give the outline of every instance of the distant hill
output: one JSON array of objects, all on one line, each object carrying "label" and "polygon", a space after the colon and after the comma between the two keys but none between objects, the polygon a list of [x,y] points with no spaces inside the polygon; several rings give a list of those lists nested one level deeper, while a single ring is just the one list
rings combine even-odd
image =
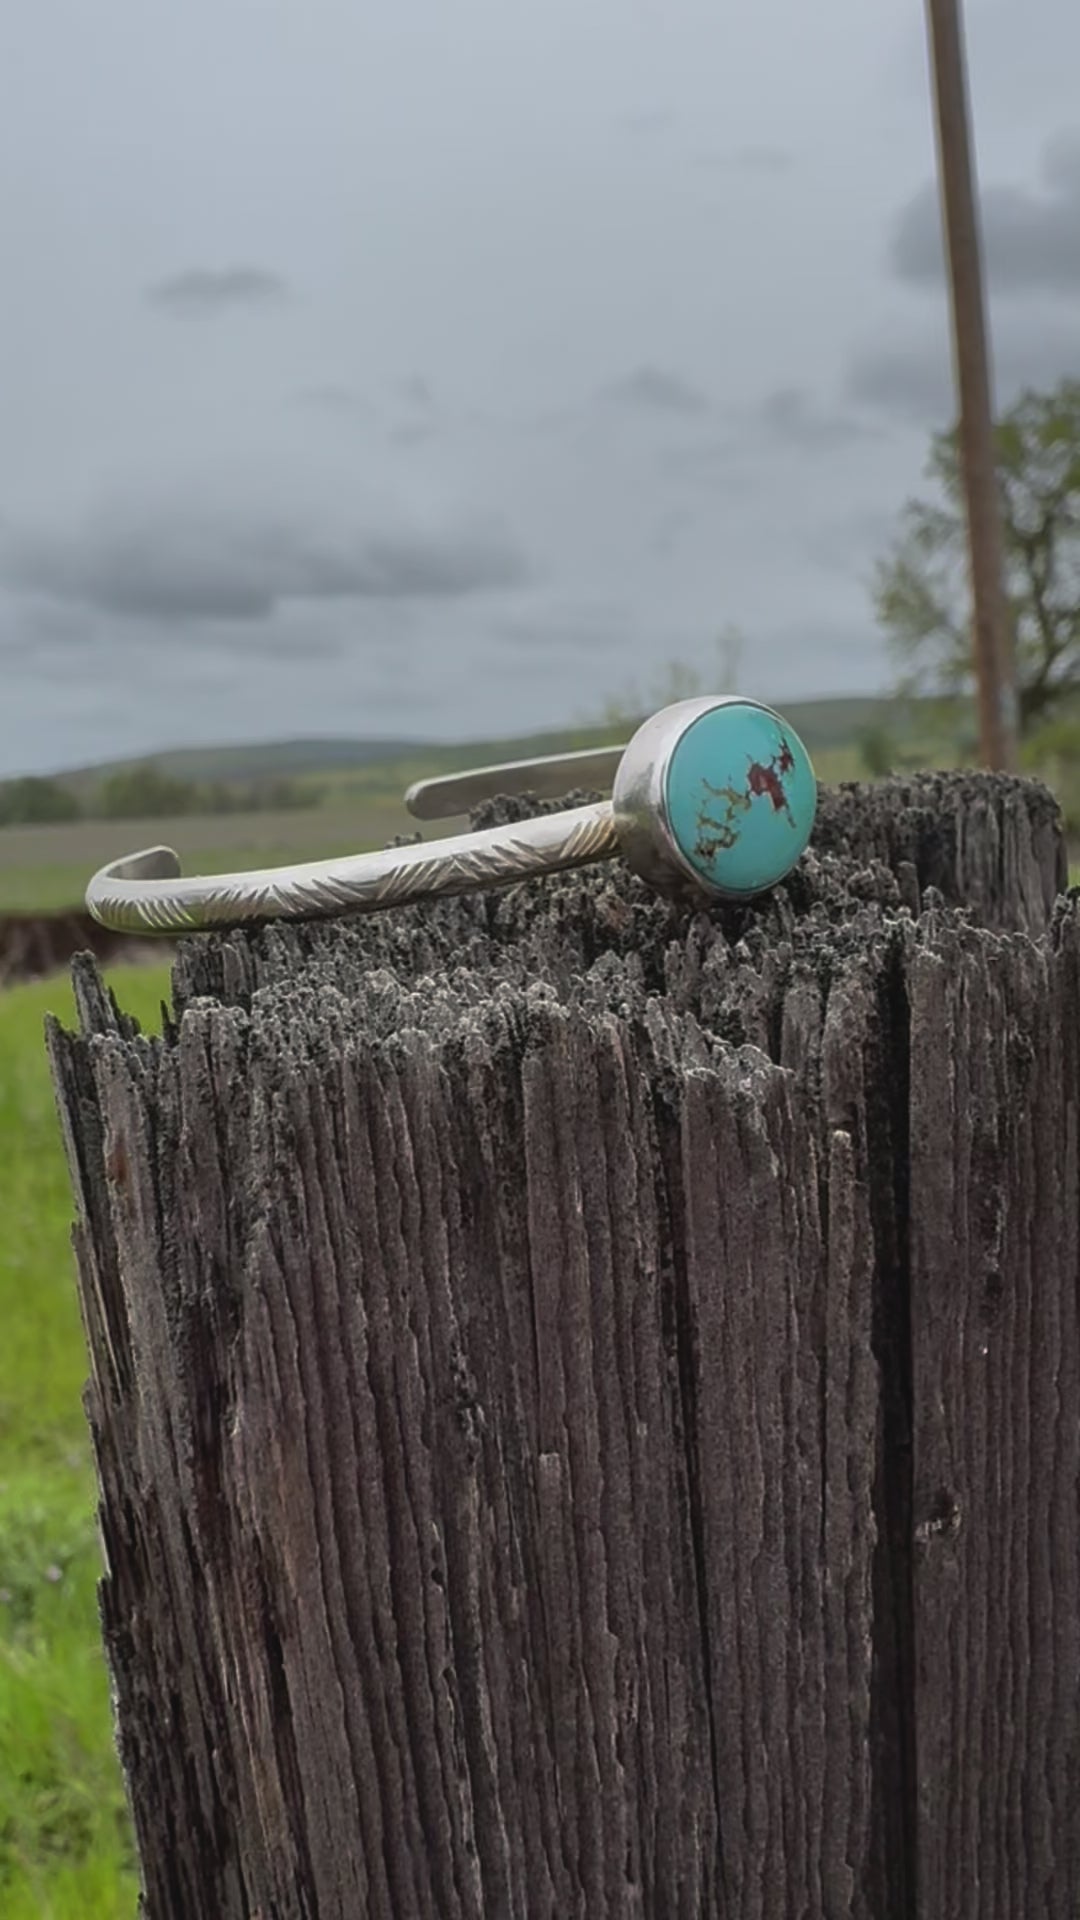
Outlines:
[{"label": "distant hill", "polygon": [[[149,760],[168,776],[201,782],[248,782],[278,778],[314,778],[344,775],[399,762],[429,765],[433,773],[493,761],[528,758],[615,740],[625,730],[604,725],[569,727],[502,739],[454,743],[396,737],[317,737],[253,744],[182,748],[73,769],[56,776],[81,797],[110,775]],[[784,713],[812,753],[850,745],[871,727],[889,726],[902,733],[908,730],[913,720],[888,697],[857,696],[782,703]]]},{"label": "distant hill", "polygon": [[150,761],[167,776],[198,782],[244,782],[343,771],[401,759],[423,749],[415,741],[380,737],[368,739],[330,738],[304,738],[275,742],[171,749],[72,769],[55,776],[77,793],[86,791],[112,775]]}]

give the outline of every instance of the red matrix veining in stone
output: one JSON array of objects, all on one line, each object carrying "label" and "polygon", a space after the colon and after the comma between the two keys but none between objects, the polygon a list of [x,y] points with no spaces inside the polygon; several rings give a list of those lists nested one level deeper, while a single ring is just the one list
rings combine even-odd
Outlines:
[{"label": "red matrix veining in stone", "polygon": [[783,785],[783,776],[794,767],[794,759],[789,744],[782,737],[778,752],[767,765],[757,762],[751,762],[748,772],[747,781],[749,795],[756,797],[767,795],[771,801],[775,811],[788,811],[788,804]]}]

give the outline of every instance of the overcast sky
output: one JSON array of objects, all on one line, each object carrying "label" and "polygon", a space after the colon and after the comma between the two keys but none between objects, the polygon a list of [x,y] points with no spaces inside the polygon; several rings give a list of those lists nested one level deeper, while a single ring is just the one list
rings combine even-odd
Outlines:
[{"label": "overcast sky", "polygon": [[[920,0],[651,0],[40,0],[5,8],[0,29],[0,775],[180,744],[330,733],[472,737],[591,716],[627,687],[652,688],[672,656],[708,670],[727,622],[744,630],[743,689],[774,700],[887,685],[889,669],[868,607],[867,576],[950,408],[950,371]],[[1080,7],[1068,0],[970,0],[968,33],[1000,397],[1080,371]]]}]

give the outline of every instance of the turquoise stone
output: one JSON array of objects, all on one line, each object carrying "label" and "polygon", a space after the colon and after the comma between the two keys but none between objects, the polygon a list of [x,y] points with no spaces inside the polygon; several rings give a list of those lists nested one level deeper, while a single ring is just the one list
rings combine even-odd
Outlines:
[{"label": "turquoise stone", "polygon": [[809,840],[816,812],[817,782],[803,742],[780,717],[750,703],[736,701],[716,707],[691,722],[670,755],[665,778],[666,811],[670,830],[682,855],[705,885],[725,895],[747,896],[777,884],[798,860]]}]

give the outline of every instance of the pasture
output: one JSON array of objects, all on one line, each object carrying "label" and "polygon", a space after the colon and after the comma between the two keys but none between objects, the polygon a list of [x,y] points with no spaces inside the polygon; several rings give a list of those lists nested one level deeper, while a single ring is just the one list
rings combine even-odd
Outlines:
[{"label": "pasture", "polygon": [[176,848],[190,871],[218,872],[333,856],[381,844],[417,828],[400,802],[389,800],[306,809],[127,821],[88,820],[52,825],[13,827],[0,830],[0,913],[50,912],[79,906],[90,875],[106,861],[141,847],[163,844]]},{"label": "pasture", "polygon": [[[62,979],[0,992],[0,1380],[0,1911],[6,1920],[135,1920],[137,1888],[127,1810],[112,1734],[107,1677],[100,1646],[96,1599],[99,1559],[91,1451],[81,1398],[87,1365],[70,1248],[71,1196],[41,1033],[46,1010],[73,1019],[70,989]],[[166,968],[123,969],[109,976],[123,1004],[153,1030],[170,987]]]}]

